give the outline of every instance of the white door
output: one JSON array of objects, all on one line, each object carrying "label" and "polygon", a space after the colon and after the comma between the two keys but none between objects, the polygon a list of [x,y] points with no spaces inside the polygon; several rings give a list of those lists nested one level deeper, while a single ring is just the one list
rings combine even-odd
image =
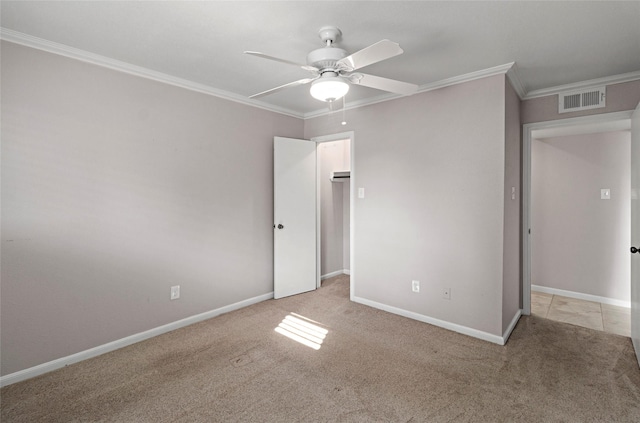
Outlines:
[{"label": "white door", "polygon": [[637,358],[640,366],[640,250],[640,211],[640,172],[640,103],[632,115],[631,136],[631,186],[632,190],[631,201],[631,249],[632,253],[631,262],[631,335]]},{"label": "white door", "polygon": [[316,143],[312,141],[275,137],[274,142],[274,298],[280,298],[316,289]]}]

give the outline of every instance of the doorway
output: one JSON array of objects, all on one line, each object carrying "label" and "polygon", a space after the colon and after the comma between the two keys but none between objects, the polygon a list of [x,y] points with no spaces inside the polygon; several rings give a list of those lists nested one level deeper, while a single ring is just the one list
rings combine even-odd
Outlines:
[{"label": "doorway", "polygon": [[[536,139],[612,132],[630,130],[631,112],[614,113],[528,124],[523,125],[523,231],[522,235],[523,265],[522,309],[524,314],[531,315],[532,259],[532,235],[532,229],[534,214],[532,199],[532,149]],[[592,300],[598,297],[589,298],[587,294],[584,299]],[[600,195],[599,189],[596,194]],[[602,190],[608,188],[603,186]]]},{"label": "doorway", "polygon": [[354,290],[353,253],[354,245],[353,239],[354,229],[354,187],[355,174],[354,163],[354,132],[347,132],[317,137],[310,139],[317,143],[317,255],[317,288],[321,286],[322,280],[342,274],[350,275],[350,297],[352,298]]},{"label": "doorway", "polygon": [[[314,138],[310,140],[274,137],[274,298],[277,299],[317,289],[321,286],[322,243],[321,232],[320,171],[322,167],[318,160],[319,146],[325,143],[340,141],[348,152],[339,166],[349,165],[349,189],[347,202],[349,206],[348,217],[342,214],[342,226],[348,226],[348,238],[345,233],[341,238],[348,240],[349,285],[350,299],[352,300],[355,285],[353,259],[354,244],[353,240],[354,202],[353,188],[355,176],[353,147],[355,135],[351,131]],[[340,204],[346,202],[341,198]]]}]

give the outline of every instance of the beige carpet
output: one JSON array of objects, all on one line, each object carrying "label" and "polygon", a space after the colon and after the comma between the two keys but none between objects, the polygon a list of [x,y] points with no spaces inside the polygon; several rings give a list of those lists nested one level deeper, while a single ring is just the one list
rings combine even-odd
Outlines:
[{"label": "beige carpet", "polygon": [[[266,301],[36,378],[1,389],[1,422],[410,422],[485,422],[489,421],[564,422],[640,422],[640,372],[629,338],[532,317],[522,317],[506,347],[495,345],[348,301],[348,277],[338,277],[326,282],[321,290],[276,301]],[[281,321],[292,312],[317,322],[328,331],[319,351],[304,346],[274,331]]]}]

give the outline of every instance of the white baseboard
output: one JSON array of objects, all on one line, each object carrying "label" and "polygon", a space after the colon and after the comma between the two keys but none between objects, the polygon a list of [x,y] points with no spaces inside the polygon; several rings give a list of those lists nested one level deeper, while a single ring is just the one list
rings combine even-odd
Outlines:
[{"label": "white baseboard", "polygon": [[0,377],[0,387],[6,386],[15,383],[32,378],[69,365],[113,351],[156,336],[205,320],[215,317],[221,314],[243,308],[273,298],[273,292],[261,295],[213,310],[189,317],[105,344],[45,363],[26,369]]},{"label": "white baseboard", "polygon": [[343,269],[343,273],[346,275],[350,275],[350,270],[348,269]]},{"label": "white baseboard", "polygon": [[627,301],[581,293],[559,289],[535,285],[531,284],[531,290],[533,291],[562,296],[588,301],[597,302],[610,305],[629,308],[631,307],[630,301]]},{"label": "white baseboard", "polygon": [[[449,330],[483,340],[500,345],[505,345],[507,338],[453,323],[441,320],[417,313],[398,308],[373,301],[359,297],[353,296],[352,301],[375,308],[405,317],[420,321]],[[514,317],[516,324],[518,320]],[[515,326],[514,322],[511,323]]]},{"label": "white baseboard", "polygon": [[505,342],[501,345],[505,345],[510,336],[512,332],[519,320],[522,315],[522,310],[518,309],[509,325],[505,331],[503,335],[503,342]]},{"label": "white baseboard", "polygon": [[633,339],[632,337],[632,343],[636,352],[636,356],[638,363],[640,369],[640,339],[634,337]]},{"label": "white baseboard", "polygon": [[328,273],[324,275],[321,275],[321,280],[325,280],[326,279],[344,274],[349,275],[349,270],[343,269],[344,270],[340,270]]}]

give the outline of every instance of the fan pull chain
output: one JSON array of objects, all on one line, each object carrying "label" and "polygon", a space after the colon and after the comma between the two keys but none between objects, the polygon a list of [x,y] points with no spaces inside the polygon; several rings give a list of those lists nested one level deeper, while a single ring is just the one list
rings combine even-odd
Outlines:
[{"label": "fan pull chain", "polygon": [[343,102],[342,109],[342,120],[341,125],[343,125],[343,126],[347,124],[346,119],[346,95],[342,97]]}]

